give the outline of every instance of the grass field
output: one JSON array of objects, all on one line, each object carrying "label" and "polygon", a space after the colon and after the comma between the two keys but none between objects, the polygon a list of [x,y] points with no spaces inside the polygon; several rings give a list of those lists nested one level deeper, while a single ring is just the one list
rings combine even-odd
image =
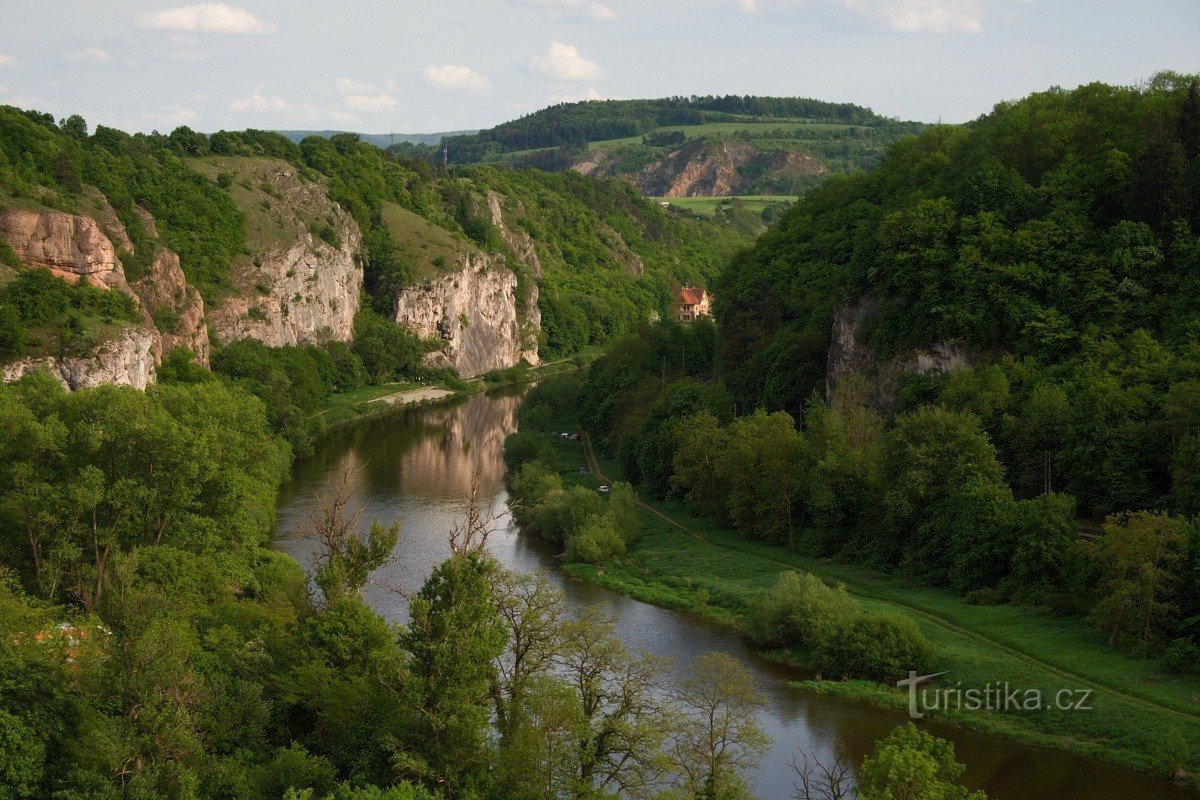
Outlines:
[{"label": "grass field", "polygon": [[[1091,710],[1022,712],[957,711],[934,715],[970,728],[1032,744],[1063,749],[1148,772],[1163,772],[1159,757],[1162,742],[1176,729],[1191,746],[1193,773],[1200,765],[1200,683],[1159,674],[1155,661],[1130,658],[1110,648],[1082,619],[1049,617],[1040,610],[1007,605],[971,606],[952,592],[909,584],[854,566],[814,560],[774,545],[744,540],[739,534],[690,516],[676,503],[649,501],[641,510],[641,536],[622,561],[599,568],[578,563],[565,568],[579,577],[656,605],[682,609],[735,626],[756,591],[771,586],[784,570],[811,571],[830,583],[843,583],[866,610],[902,614],[915,620],[937,653],[937,671],[949,671],[940,686],[982,687],[989,683],[1040,690],[1049,698],[1062,689],[1090,691]],[[907,700],[900,690],[863,681],[801,681],[800,688],[902,708]],[[600,460],[598,474],[579,476],[577,468],[585,463],[582,447],[555,439],[554,444],[565,480],[597,482],[619,478],[619,470],[613,461]],[[774,655],[802,669],[806,654],[793,651]]]},{"label": "grass field", "polygon": [[783,202],[793,203],[799,198],[795,196],[779,195],[744,195],[731,197],[692,197],[650,198],[660,203],[665,202],[684,210],[701,215],[714,215],[719,206],[731,204],[734,200],[740,202],[744,208],[755,213],[761,213],[768,205]]},{"label": "grass field", "polygon": [[381,215],[395,245],[397,256],[413,266],[413,280],[417,282],[460,266],[464,254],[476,249],[473,244],[432,223],[419,215],[392,202],[383,202]]},{"label": "grass field", "polygon": [[[705,123],[698,125],[688,125],[666,126],[654,129],[655,133],[683,132],[688,139],[710,136],[728,137],[741,132],[764,134],[780,130],[789,131],[798,139],[804,139],[804,132],[843,130],[858,128],[863,126],[790,120],[790,121],[763,122],[759,121]],[[588,146],[589,150],[638,144],[642,143],[643,135],[590,142]]]}]

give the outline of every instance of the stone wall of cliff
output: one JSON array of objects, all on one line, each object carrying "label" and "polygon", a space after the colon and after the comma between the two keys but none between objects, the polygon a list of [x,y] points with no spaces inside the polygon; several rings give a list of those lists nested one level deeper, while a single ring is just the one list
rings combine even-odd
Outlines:
[{"label": "stone wall of cliff", "polygon": [[[233,192],[256,233],[247,236],[252,256],[236,268],[236,291],[207,316],[211,332],[219,345],[250,337],[273,347],[331,341],[350,341],[363,285],[363,273],[359,255],[363,239],[355,220],[330,199],[321,185],[301,177],[295,167],[282,161],[245,161],[233,163],[249,180],[254,190]],[[325,226],[325,237],[314,235],[314,228]]]},{"label": "stone wall of cliff", "polygon": [[142,391],[156,379],[156,361],[154,353],[157,334],[153,329],[134,326],[123,329],[115,336],[101,343],[88,355],[20,359],[0,367],[4,382],[14,381],[31,372],[45,372],[59,380],[66,389],[74,390],[108,384],[131,386]]},{"label": "stone wall of cliff", "polygon": [[869,297],[854,303],[841,306],[835,310],[830,347],[827,358],[826,399],[831,401],[838,386],[847,376],[858,375],[865,381],[870,391],[869,400],[875,408],[885,414],[891,414],[896,410],[901,379],[906,374],[927,374],[944,373],[973,363],[972,355],[955,343],[939,342],[928,348],[881,359],[865,341],[864,330],[877,309],[876,303]]},{"label": "stone wall of cliff", "polygon": [[476,252],[464,255],[458,268],[403,290],[396,299],[395,320],[424,338],[442,341],[442,348],[426,357],[431,366],[455,368],[463,377],[472,377],[489,371],[510,367],[520,362],[525,352],[517,312],[517,276],[506,265],[503,257]]}]

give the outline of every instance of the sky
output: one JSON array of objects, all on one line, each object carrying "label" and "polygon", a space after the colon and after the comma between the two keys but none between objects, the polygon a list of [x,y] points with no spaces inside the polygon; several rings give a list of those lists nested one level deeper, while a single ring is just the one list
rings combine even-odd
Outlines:
[{"label": "sky", "polygon": [[217,129],[339,129],[374,133],[443,131],[487,127],[562,101],[718,94],[797,96],[866,105],[887,117],[961,123],[988,111],[997,103],[1048,88],[1098,81],[1135,85],[1162,69],[1200,74],[1200,0],[444,0],[239,0],[193,3],[181,0],[0,0],[0,102],[131,130]]}]

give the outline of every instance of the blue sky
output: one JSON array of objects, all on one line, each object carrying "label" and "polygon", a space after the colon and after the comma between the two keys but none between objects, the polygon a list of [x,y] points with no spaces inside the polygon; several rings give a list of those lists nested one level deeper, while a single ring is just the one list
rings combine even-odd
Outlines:
[{"label": "blue sky", "polygon": [[1200,0],[713,0],[233,0],[208,4],[179,0],[42,0],[0,1],[0,102],[135,130],[169,130],[182,123],[207,132],[222,128],[331,128],[378,132],[421,132],[489,126],[561,100],[731,93],[800,96],[855,102],[904,119],[965,121],[989,110],[996,103],[1055,85],[1071,87],[1091,80],[1135,84],[1161,69],[1200,73]]}]

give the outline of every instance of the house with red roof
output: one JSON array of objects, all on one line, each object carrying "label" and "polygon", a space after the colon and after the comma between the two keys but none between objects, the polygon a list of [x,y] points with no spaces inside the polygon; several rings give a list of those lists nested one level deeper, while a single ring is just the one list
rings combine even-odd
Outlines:
[{"label": "house with red roof", "polygon": [[685,286],[679,290],[677,297],[677,317],[680,322],[691,322],[702,316],[711,316],[711,302],[712,298],[704,288]]}]

